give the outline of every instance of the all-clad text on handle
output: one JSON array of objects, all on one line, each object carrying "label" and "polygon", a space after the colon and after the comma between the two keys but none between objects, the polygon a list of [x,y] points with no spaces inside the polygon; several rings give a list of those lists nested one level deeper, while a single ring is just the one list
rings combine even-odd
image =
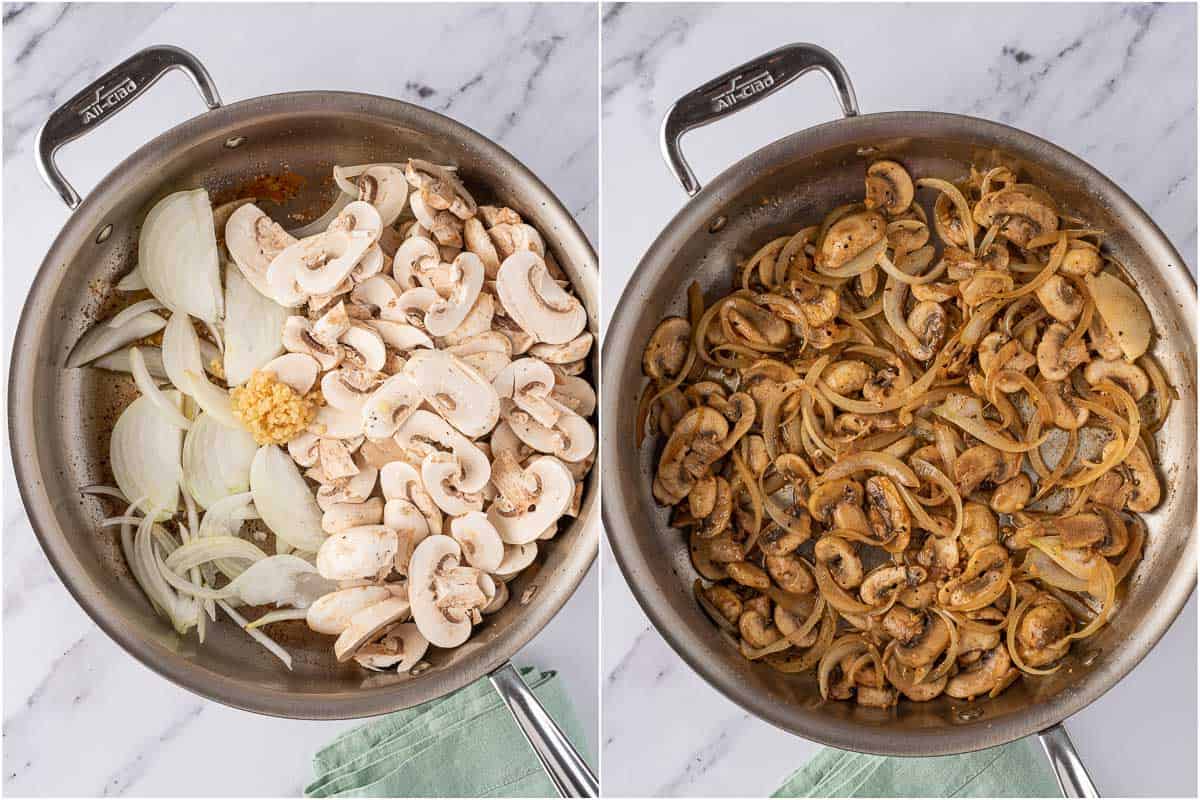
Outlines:
[{"label": "all-clad text on handle", "polygon": [[674,103],[665,118],[661,132],[661,148],[668,165],[690,197],[699,192],[701,185],[682,154],[680,138],[688,131],[726,117],[770,95],[811,70],[821,71],[830,79],[845,117],[858,115],[857,101],[848,74],[840,62],[828,50],[809,43],[795,43],[778,48],[731,70],[685,95]]},{"label": "all-clad text on handle", "polygon": [[210,110],[221,107],[221,101],[216,86],[204,66],[189,52],[173,46],[154,46],[138,52],[98,78],[53,112],[36,136],[35,154],[39,171],[47,183],[71,209],[77,208],[82,199],[59,170],[54,160],[57,150],[67,143],[84,135],[132,103],[160,78],[172,69],[180,69],[189,76]]}]

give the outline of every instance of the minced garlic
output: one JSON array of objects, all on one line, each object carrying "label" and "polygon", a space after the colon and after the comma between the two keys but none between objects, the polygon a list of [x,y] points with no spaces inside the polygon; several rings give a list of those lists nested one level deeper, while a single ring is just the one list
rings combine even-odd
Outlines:
[{"label": "minced garlic", "polygon": [[244,385],[233,389],[230,394],[233,414],[252,434],[258,444],[284,444],[302,432],[315,418],[321,399],[319,391],[310,392],[308,396],[300,395],[291,387],[277,380],[274,373],[256,370]]}]

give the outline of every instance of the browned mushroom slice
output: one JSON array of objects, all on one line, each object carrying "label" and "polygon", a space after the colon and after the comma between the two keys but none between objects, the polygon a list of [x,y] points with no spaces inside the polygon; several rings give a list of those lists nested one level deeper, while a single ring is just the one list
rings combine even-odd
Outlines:
[{"label": "browned mushroom slice", "polygon": [[975,206],[973,214],[976,222],[985,228],[997,223],[1001,225],[1000,234],[1021,248],[1035,238],[1058,229],[1058,215],[1055,203],[1044,191],[1028,184],[1018,184],[984,196]]},{"label": "browned mushroom slice", "polygon": [[691,490],[696,479],[705,472],[712,461],[723,453],[724,442],[729,430],[728,423],[720,413],[705,405],[690,410],[675,426],[660,459],[658,471],[654,483],[654,495],[662,505],[673,505],[684,499]]},{"label": "browned mushroom slice", "polygon": [[906,211],[912,203],[914,195],[914,188],[912,180],[905,168],[897,162],[888,160],[874,162],[867,170],[865,206],[869,209],[879,209],[894,217]]},{"label": "browned mushroom slice", "polygon": [[845,216],[833,223],[826,232],[817,250],[815,261],[819,268],[832,269],[842,266],[881,240],[885,236],[887,224],[882,215],[875,211],[867,211]]},{"label": "browned mushroom slice", "polygon": [[657,325],[643,354],[642,366],[644,374],[655,380],[670,380],[676,377],[682,368],[688,352],[691,335],[691,325],[687,320],[680,317],[668,317]]},{"label": "browned mushroom slice", "polygon": [[1067,638],[1075,627],[1075,621],[1063,603],[1050,595],[1041,593],[1029,606],[1017,624],[1016,633],[1016,653],[1022,663],[1031,667],[1044,667],[1060,659],[1067,652],[1069,645]]}]

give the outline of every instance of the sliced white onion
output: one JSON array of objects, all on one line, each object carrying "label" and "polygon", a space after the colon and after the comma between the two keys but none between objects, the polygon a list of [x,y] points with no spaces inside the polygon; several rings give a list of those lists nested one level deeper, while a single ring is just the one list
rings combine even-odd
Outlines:
[{"label": "sliced white onion", "polygon": [[337,590],[337,584],[320,576],[315,566],[302,558],[289,554],[273,555],[255,563],[230,584],[244,603],[254,606],[272,604],[297,608],[307,608],[320,597]]},{"label": "sliced white onion", "polygon": [[159,310],[166,307],[161,302],[154,298],[150,298],[132,304],[119,312],[107,321],[107,326],[115,328],[119,328],[130,320],[146,312]]},{"label": "sliced white onion", "polygon": [[[129,348],[115,351],[92,362],[89,366],[117,372],[132,373]],[[153,346],[142,346],[138,348],[142,353],[145,365],[151,376],[158,381],[164,381],[168,379],[163,365],[161,349]]]},{"label": "sliced white onion", "polygon": [[164,392],[160,390],[148,370],[144,360],[138,348],[134,347],[129,349],[129,357],[133,378],[142,396],[147,397],[158,411],[168,423],[183,430],[188,430],[191,426],[191,422],[183,414],[178,405],[170,400]]},{"label": "sliced white onion", "polygon": [[[144,497],[148,516],[167,519],[175,513],[179,502],[179,482],[182,476],[181,457],[183,430],[169,423],[147,395],[134,400],[119,417],[112,433],[110,447],[110,461],[117,485],[127,497]],[[165,395],[178,408],[182,398],[177,392],[171,391]]]},{"label": "sliced white onion", "polygon": [[326,538],[322,525],[322,512],[312,492],[295,463],[285,451],[273,445],[265,445],[258,450],[251,467],[250,480],[255,507],[265,523],[277,537],[298,550],[316,552]]},{"label": "sliced white onion", "polygon": [[[199,533],[200,537],[212,537],[221,536],[237,538],[240,532],[243,520],[257,518],[257,513],[253,508],[252,495],[248,492],[221,499],[208,508],[201,522]],[[212,566],[232,580],[242,573],[250,562],[246,560],[234,557],[213,559]]]},{"label": "sliced white onion", "polygon": [[180,597],[172,588],[164,577],[162,562],[154,548],[153,531],[157,527],[150,517],[146,517],[138,529],[134,542],[133,552],[141,575],[145,582],[142,587],[148,597],[164,611],[179,634],[184,634],[195,624],[197,611],[196,601],[189,597]]},{"label": "sliced white onion", "polygon": [[242,429],[241,425],[233,414],[229,392],[211,383],[203,372],[199,373],[189,370],[184,373],[186,384],[186,389],[202,410],[210,415],[221,424],[234,429]]},{"label": "sliced white onion", "polygon": [[116,290],[128,292],[143,290],[147,288],[144,280],[139,271],[136,267],[119,280],[115,286]]},{"label": "sliced white onion", "polygon": [[144,312],[116,327],[103,323],[97,324],[84,333],[72,350],[66,362],[68,368],[79,367],[139,340],[152,335],[165,327],[168,323],[162,317],[152,312]]},{"label": "sliced white onion", "polygon": [[96,495],[113,497],[125,503],[129,503],[128,498],[115,486],[100,484],[94,484],[80,489],[81,494],[92,496]]},{"label": "sliced white onion", "polygon": [[259,629],[247,627],[249,622],[241,615],[227,602],[219,599],[218,604],[230,617],[233,621],[244,629],[251,637],[283,662],[288,669],[292,670],[292,658],[287,651]]},{"label": "sliced white onion", "polygon": [[174,193],[162,199],[151,209],[144,222],[139,238],[138,269],[152,294],[174,312],[183,312],[210,323],[220,319],[223,313],[223,306],[217,246],[213,216],[207,192],[202,189]]},{"label": "sliced white onion", "polygon": [[248,630],[255,629],[275,622],[291,620],[298,620],[305,619],[307,615],[307,609],[295,609],[285,608],[269,612],[249,623],[244,627]]},{"label": "sliced white onion", "polygon": [[203,508],[210,508],[223,498],[248,491],[250,467],[258,448],[251,433],[239,428],[233,428],[220,423],[210,414],[202,411],[193,422],[184,440],[182,459],[184,482],[189,494]]},{"label": "sliced white onion", "polygon": [[254,562],[267,558],[266,554],[253,543],[235,536],[199,536],[170,553],[166,561],[166,566],[174,572],[179,573],[208,562],[226,558],[236,558]]},{"label": "sliced white onion", "polygon": [[178,389],[189,395],[185,373],[189,371],[203,375],[205,366],[199,338],[188,315],[184,313],[175,313],[168,321],[163,334],[162,353],[163,366],[168,379]]},{"label": "sliced white onion", "polygon": [[225,271],[225,336],[224,367],[227,384],[232,387],[246,382],[253,372],[283,352],[282,331],[290,311],[263,295],[247,281],[235,264],[229,263]]}]

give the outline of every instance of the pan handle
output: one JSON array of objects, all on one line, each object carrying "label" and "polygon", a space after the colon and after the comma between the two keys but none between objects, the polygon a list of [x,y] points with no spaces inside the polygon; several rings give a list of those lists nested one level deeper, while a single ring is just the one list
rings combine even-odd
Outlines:
[{"label": "pan handle", "polygon": [[1099,798],[1099,793],[1061,722],[1037,733],[1039,740],[1051,764],[1060,787],[1065,797],[1080,798]]},{"label": "pan handle", "polygon": [[210,110],[221,107],[221,101],[216,87],[206,68],[190,53],[174,46],[154,46],[138,52],[98,78],[53,112],[37,134],[35,148],[38,169],[45,181],[72,210],[79,206],[81,198],[59,170],[55,161],[55,154],[63,145],[84,135],[132,103],[160,78],[172,69],[180,69],[190,77]]},{"label": "pan handle", "polygon": [[597,778],[563,732],[545,710],[511,663],[507,662],[488,676],[517,722],[561,796],[566,797],[598,797],[599,789]]},{"label": "pan handle", "polygon": [[853,87],[846,69],[829,51],[811,43],[793,43],[771,51],[731,70],[685,95],[674,103],[665,117],[661,131],[662,153],[669,167],[690,197],[696,195],[702,187],[682,154],[680,139],[684,133],[730,115],[776,92],[800,76],[812,70],[818,70],[825,74],[833,86],[845,117],[856,116],[859,112]]}]

